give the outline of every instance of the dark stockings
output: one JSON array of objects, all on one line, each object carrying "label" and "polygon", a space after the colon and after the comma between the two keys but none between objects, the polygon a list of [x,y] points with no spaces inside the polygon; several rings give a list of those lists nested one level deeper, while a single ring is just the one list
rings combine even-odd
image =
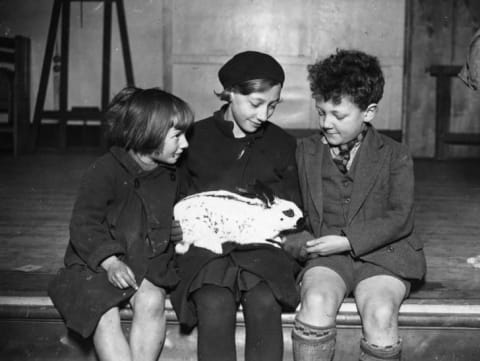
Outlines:
[{"label": "dark stockings", "polygon": [[198,361],[236,361],[235,344],[235,315],[237,307],[232,293],[229,289],[211,285],[205,285],[193,294],[193,299],[196,305],[198,320],[198,332],[197,345]]},{"label": "dark stockings", "polygon": [[243,294],[241,300],[246,326],[246,338],[245,361],[263,361],[268,360],[277,361],[281,361],[283,357],[283,336],[281,318],[281,306],[279,305],[267,284],[262,282],[247,292]]},{"label": "dark stockings", "polygon": [[[235,334],[237,304],[232,293],[229,289],[212,285],[205,285],[192,295],[197,308],[198,322],[198,361],[236,361]],[[243,293],[241,299],[246,327],[245,361],[258,361],[262,360],[281,361],[283,356],[283,336],[281,324],[281,309],[268,286],[263,281],[247,292]]]}]

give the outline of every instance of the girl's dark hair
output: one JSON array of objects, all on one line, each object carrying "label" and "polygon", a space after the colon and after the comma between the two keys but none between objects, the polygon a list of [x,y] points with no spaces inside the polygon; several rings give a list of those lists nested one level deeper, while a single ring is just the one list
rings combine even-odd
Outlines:
[{"label": "girl's dark hair", "polygon": [[238,83],[229,87],[225,89],[219,93],[215,93],[219,99],[223,101],[230,102],[230,92],[235,92],[239,93],[243,95],[248,95],[255,92],[262,92],[268,90],[274,86],[280,83],[271,79],[252,79],[254,80],[249,80]]},{"label": "girl's dark hair", "polygon": [[384,78],[379,61],[376,57],[357,50],[346,50],[340,49],[334,54],[307,67],[309,75],[308,78],[313,97],[320,96],[326,101],[332,100],[335,103],[340,103],[342,97],[346,96],[362,110],[366,110],[370,104],[379,102],[383,96]]},{"label": "girl's dark hair", "polygon": [[188,104],[176,96],[158,88],[142,89],[134,87],[126,87],[116,95],[108,106],[105,115],[107,137],[111,145],[115,145],[144,154],[150,153],[162,147],[168,130],[172,127],[186,132],[193,122],[193,113]]}]

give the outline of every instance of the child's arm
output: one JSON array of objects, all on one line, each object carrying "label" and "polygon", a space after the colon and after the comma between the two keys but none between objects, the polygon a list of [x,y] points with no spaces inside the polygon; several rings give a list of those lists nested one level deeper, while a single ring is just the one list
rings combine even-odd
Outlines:
[{"label": "child's arm", "polygon": [[296,154],[296,141],[291,135],[280,138],[282,139],[278,146],[281,149],[275,150],[276,154],[264,159],[272,164],[268,165],[273,167],[273,172],[276,174],[275,181],[271,179],[258,179],[271,188],[276,196],[286,199],[293,202],[302,209],[302,202],[300,192],[300,187],[298,177],[298,172],[295,154]]},{"label": "child's arm", "polygon": [[70,225],[70,241],[77,254],[92,270],[101,271],[100,263],[110,256],[115,255],[119,256],[125,254],[124,246],[110,235],[110,231],[107,220],[107,209],[109,204],[114,200],[115,196],[114,192],[115,182],[114,174],[111,163],[104,162],[103,157],[88,169],[82,180],[72,214]]},{"label": "child's arm", "polygon": [[284,160],[286,165],[283,172],[282,177],[283,188],[287,191],[285,197],[290,200],[297,204],[302,209],[302,201],[300,193],[300,188],[298,176],[298,171],[296,159],[295,155],[296,149],[296,142],[292,146],[292,150],[289,155],[288,159]]}]

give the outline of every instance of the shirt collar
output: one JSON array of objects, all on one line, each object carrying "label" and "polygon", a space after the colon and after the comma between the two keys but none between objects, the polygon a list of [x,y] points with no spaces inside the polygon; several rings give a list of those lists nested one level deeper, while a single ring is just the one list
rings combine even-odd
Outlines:
[{"label": "shirt collar", "polygon": [[225,120],[225,114],[228,108],[228,104],[225,104],[221,109],[215,112],[213,116],[217,127],[226,137],[231,138],[238,139],[244,141],[259,138],[263,136],[266,126],[267,128],[270,122],[265,122],[256,132],[252,133],[246,133],[245,137],[239,138],[235,138],[233,134],[233,129],[234,125],[232,121]]},{"label": "shirt collar", "polygon": [[354,148],[360,146],[361,143],[365,137],[370,127],[369,123],[364,123],[364,125],[362,131],[353,139],[346,143],[334,146],[329,144],[325,136],[323,134],[321,140],[323,144],[328,145],[333,153],[337,154],[341,152],[350,151]]}]

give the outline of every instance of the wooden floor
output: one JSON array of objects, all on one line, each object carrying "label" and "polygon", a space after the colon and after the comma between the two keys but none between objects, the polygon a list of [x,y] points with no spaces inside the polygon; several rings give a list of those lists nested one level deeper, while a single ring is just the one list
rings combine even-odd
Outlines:
[{"label": "wooden floor", "polygon": [[[68,225],[71,209],[82,172],[99,154],[94,152],[71,152],[67,154],[47,153],[22,156],[16,159],[6,154],[0,154],[0,295],[45,295],[45,287],[58,268],[62,266],[62,258],[68,239]],[[426,281],[413,291],[411,298],[480,299],[480,270],[467,263],[467,258],[480,254],[480,160],[461,160],[449,161],[415,160],[416,186],[416,223],[418,235],[425,241],[428,269]]]}]

